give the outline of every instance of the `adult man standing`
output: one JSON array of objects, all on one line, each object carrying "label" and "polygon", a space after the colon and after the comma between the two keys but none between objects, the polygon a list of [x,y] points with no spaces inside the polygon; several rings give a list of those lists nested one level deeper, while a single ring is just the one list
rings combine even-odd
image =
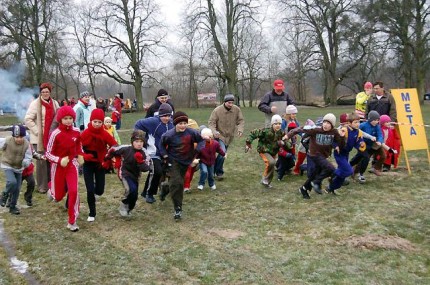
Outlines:
[{"label": "adult man standing", "polygon": [[294,101],[289,95],[288,93],[284,92],[284,82],[280,79],[276,79],[273,84],[273,90],[265,94],[262,98],[257,108],[265,114],[265,127],[271,127],[271,117],[276,114],[280,115],[282,118],[285,114],[287,105],[294,105]]},{"label": "adult man standing", "polygon": [[[212,132],[219,143],[223,151],[227,154],[228,147],[233,140],[236,130],[238,138],[242,136],[244,129],[244,118],[240,108],[234,104],[235,98],[233,94],[227,94],[224,98],[224,103],[213,110],[210,117],[208,122],[208,126],[212,131]],[[215,177],[219,179],[223,178],[224,171],[223,166],[225,157],[218,155],[216,159],[214,169]]]},{"label": "adult man standing", "polygon": [[368,99],[367,103],[366,114],[366,119],[370,111],[377,111],[380,116],[384,115],[388,115],[392,121],[397,122],[397,114],[395,101],[393,96],[389,93],[384,90],[383,82],[377,80],[373,85],[374,94]]},{"label": "adult man standing", "polygon": [[174,113],[174,107],[170,99],[168,92],[164,89],[160,89],[157,94],[157,96],[154,103],[148,108],[147,113],[145,118],[153,117],[158,115],[158,111],[161,105],[161,104],[166,103],[170,105]]}]

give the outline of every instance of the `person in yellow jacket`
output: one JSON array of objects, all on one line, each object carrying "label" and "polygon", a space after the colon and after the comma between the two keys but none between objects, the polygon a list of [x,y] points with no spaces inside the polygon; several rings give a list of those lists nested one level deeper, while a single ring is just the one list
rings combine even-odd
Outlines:
[{"label": "person in yellow jacket", "polygon": [[366,82],[364,85],[364,91],[361,92],[356,95],[356,99],[355,112],[360,118],[361,120],[365,119],[365,115],[367,102],[371,95],[373,90],[373,86],[371,82]]}]

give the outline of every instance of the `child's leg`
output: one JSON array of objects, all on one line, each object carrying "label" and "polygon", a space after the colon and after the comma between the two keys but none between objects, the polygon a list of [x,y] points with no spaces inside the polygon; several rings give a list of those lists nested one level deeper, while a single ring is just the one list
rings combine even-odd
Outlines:
[{"label": "child's leg", "polygon": [[126,189],[125,194],[126,194],[123,200],[121,201],[125,204],[128,205],[128,212],[132,211],[135,208],[136,202],[138,198],[138,181],[136,181],[130,178],[131,177],[125,177],[127,178],[123,178],[123,185],[124,185]]},{"label": "child's leg", "polygon": [[5,172],[6,180],[6,188],[5,192],[9,194],[10,202],[10,209],[12,209],[16,207],[17,202],[19,195],[19,191],[21,186],[22,178],[22,174],[20,173],[15,173],[13,170],[7,169],[3,172]]},{"label": "child's leg", "polygon": [[[225,160],[225,157],[218,154],[215,161],[214,171],[216,176],[222,176],[224,173],[223,165]],[[217,139],[218,142],[222,150],[225,152],[227,151],[228,147],[221,139]]]},{"label": "child's leg", "polygon": [[268,153],[259,153],[260,156],[263,160],[265,164],[265,168],[263,174],[263,184],[270,184],[271,180],[272,181],[274,173],[274,168],[276,161],[274,157]]},{"label": "child's leg", "polygon": [[376,159],[374,167],[375,169],[380,171],[382,170],[382,166],[386,158],[386,156],[385,152],[382,147],[378,148],[380,149],[374,150],[375,159]]},{"label": "child's leg", "polygon": [[328,188],[329,190],[333,191],[340,188],[345,180],[345,179],[353,174],[353,170],[351,166],[348,161],[348,156],[342,155],[335,155],[336,161],[338,166],[334,173],[336,175],[335,176],[332,180]]},{"label": "child's leg", "polygon": [[334,172],[335,171],[335,167],[325,158],[321,156],[316,156],[316,159],[315,164],[319,166],[318,167],[320,171],[316,174],[314,180],[313,179],[314,184],[316,184],[321,185],[322,181],[326,178],[331,176]]},{"label": "child's leg", "polygon": [[191,187],[191,182],[193,178],[194,173],[197,167],[192,167],[191,165],[189,166],[188,166],[184,179],[184,189],[190,189]]},{"label": "child's leg", "polygon": [[311,181],[312,182],[316,176],[317,173],[319,173],[319,166],[315,163],[316,157],[308,155],[307,156],[307,179],[303,185],[307,191],[312,189]]},{"label": "child's leg", "polygon": [[144,188],[149,190],[147,190],[147,195],[151,195],[153,196],[157,194],[158,189],[160,182],[161,177],[163,173],[162,170],[161,160],[159,159],[152,159],[153,163],[153,172],[147,176],[151,176],[150,179],[148,188]]},{"label": "child's leg", "polygon": [[95,217],[96,215],[95,191],[95,181],[96,163],[90,162],[86,162],[83,166],[83,174],[86,188],[87,196],[87,201],[89,208],[89,216],[91,217]]},{"label": "child's leg", "polygon": [[68,204],[68,223],[72,225],[75,224],[77,219],[79,215],[79,210],[80,204],[78,192],[78,165],[73,163],[69,163],[69,165],[64,169],[66,169],[65,173],[64,178],[67,182]]},{"label": "child's leg", "polygon": [[26,191],[24,194],[24,198],[27,203],[28,204],[32,204],[32,197],[35,187],[35,181],[33,173],[32,173],[24,178],[22,179],[26,180],[27,184]]},{"label": "child's leg", "polygon": [[304,152],[299,151],[298,153],[298,157],[296,162],[295,165],[293,172],[296,174],[299,174],[300,172],[300,167],[303,163],[306,158],[306,153]]},{"label": "child's leg", "polygon": [[278,155],[277,164],[277,177],[280,181],[282,179],[285,174],[286,170],[286,158],[282,156]]},{"label": "child's leg", "polygon": [[63,199],[67,192],[66,185],[66,172],[67,172],[66,168],[62,167],[58,164],[54,163],[51,166],[51,175],[52,179],[50,183],[49,182],[50,187],[49,191],[51,196],[56,200],[54,201],[60,201]]},{"label": "child's leg", "polygon": [[169,185],[171,197],[174,205],[175,210],[182,210],[183,194],[184,177],[187,169],[187,166],[177,163],[179,162],[173,161],[172,164],[170,171]]},{"label": "child's leg", "polygon": [[205,182],[208,176],[208,169],[207,165],[201,162],[200,163],[199,165],[200,169],[200,176],[198,184],[200,186],[204,186],[205,184]]},{"label": "child's leg", "polygon": [[215,185],[214,174],[214,165],[210,166],[207,166],[208,174],[208,183],[209,187],[213,187]]}]

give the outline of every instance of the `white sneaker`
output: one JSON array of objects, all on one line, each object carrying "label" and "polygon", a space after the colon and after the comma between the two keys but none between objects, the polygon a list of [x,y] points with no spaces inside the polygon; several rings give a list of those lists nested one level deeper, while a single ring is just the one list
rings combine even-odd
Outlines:
[{"label": "white sneaker", "polygon": [[95,196],[95,200],[98,201],[100,200],[101,196],[96,194],[93,196]]},{"label": "white sneaker", "polygon": [[216,190],[216,185],[214,185],[210,187],[212,191],[213,190]]},{"label": "white sneaker", "polygon": [[190,193],[190,189],[188,188],[184,188],[184,193]]},{"label": "white sneaker", "polygon": [[80,229],[79,228],[76,223],[76,222],[73,224],[68,223],[67,227],[70,231],[75,232],[76,232]]},{"label": "white sneaker", "polygon": [[202,185],[198,185],[197,188],[199,190],[203,190],[204,186]]},{"label": "white sneaker", "polygon": [[87,219],[88,222],[94,222],[95,221],[95,217],[89,216]]},{"label": "white sneaker", "polygon": [[120,203],[119,212],[121,216],[125,217],[128,216],[128,210],[129,212],[128,205],[125,204],[121,202]]},{"label": "white sneaker", "polygon": [[50,191],[49,189],[46,193],[48,200],[48,201],[53,202],[55,202],[55,200]]}]

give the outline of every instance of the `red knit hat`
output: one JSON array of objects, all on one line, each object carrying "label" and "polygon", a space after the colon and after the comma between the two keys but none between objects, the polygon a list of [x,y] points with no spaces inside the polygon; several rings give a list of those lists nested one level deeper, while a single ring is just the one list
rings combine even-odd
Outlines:
[{"label": "red knit hat", "polygon": [[62,118],[63,118],[66,116],[71,116],[73,119],[74,122],[76,118],[76,114],[72,107],[68,106],[64,106],[60,108],[59,108],[57,112],[57,122],[60,123],[61,123]]},{"label": "red knit hat", "polygon": [[91,112],[90,119],[90,121],[97,120],[99,120],[103,122],[105,117],[104,111],[101,109],[97,109],[99,108],[95,109]]},{"label": "red knit hat", "polygon": [[373,88],[373,84],[370,82],[366,82],[364,85],[364,89],[368,89]]},{"label": "red knit hat", "polygon": [[297,128],[297,124],[293,121],[289,123],[287,127],[288,131],[293,129]]},{"label": "red knit hat", "polygon": [[342,113],[339,118],[341,124],[344,124],[348,122],[348,114],[346,113]]}]

